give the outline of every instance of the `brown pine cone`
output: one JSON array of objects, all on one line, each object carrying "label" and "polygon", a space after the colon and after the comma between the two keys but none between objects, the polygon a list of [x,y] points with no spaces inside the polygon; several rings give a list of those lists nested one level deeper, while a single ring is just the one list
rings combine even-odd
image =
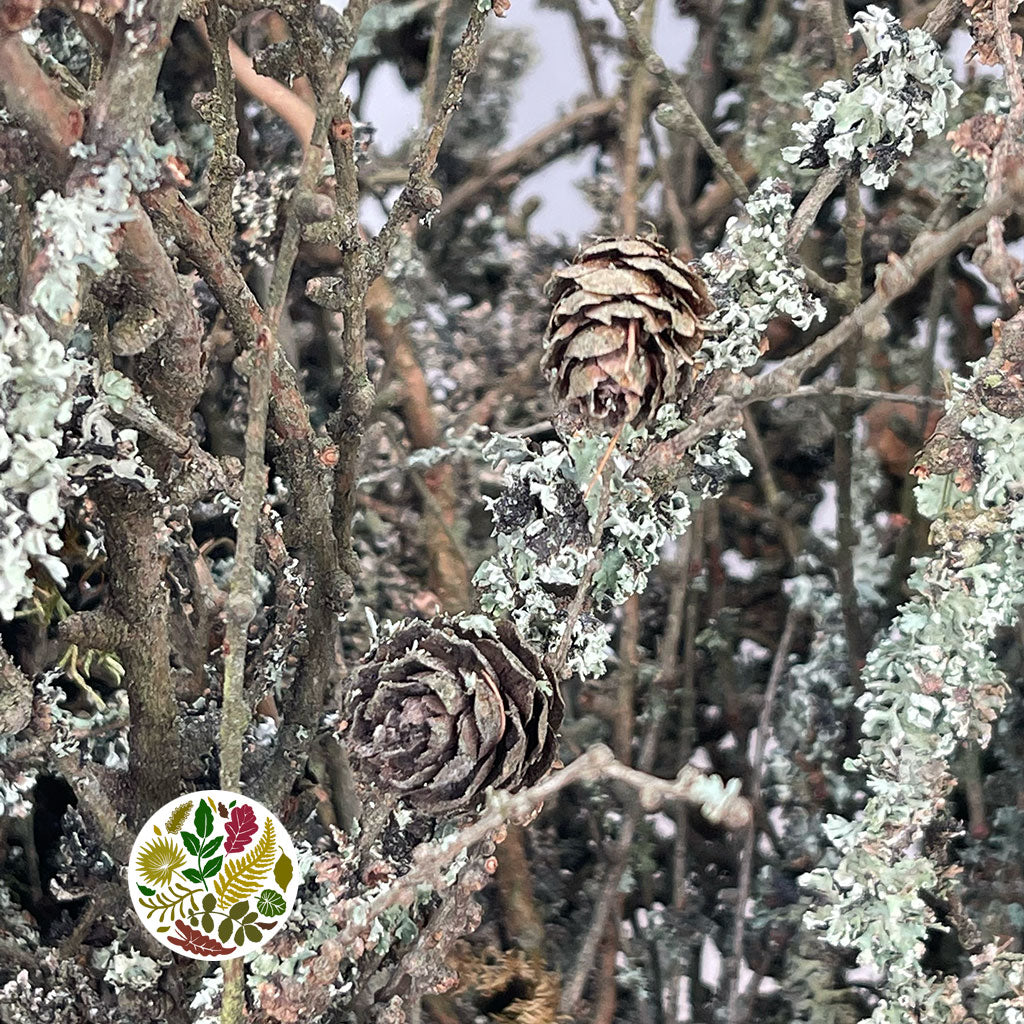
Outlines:
[{"label": "brown pine cone", "polygon": [[430,621],[408,621],[382,642],[354,672],[348,684],[343,710],[350,723],[346,734],[353,767],[368,784],[382,786],[424,811],[458,812],[472,808],[488,786],[513,791],[540,780],[554,761],[564,706],[554,676],[508,621],[493,623],[483,617],[438,617]]},{"label": "brown pine cone", "polygon": [[691,389],[693,356],[703,340],[702,319],[714,310],[704,283],[695,271],[652,238],[603,238],[582,251],[573,264],[554,273],[547,287],[555,303],[545,336],[546,350],[542,366],[551,374],[554,400],[572,417],[602,431],[613,431],[626,423],[639,427],[664,403],[684,397]]}]

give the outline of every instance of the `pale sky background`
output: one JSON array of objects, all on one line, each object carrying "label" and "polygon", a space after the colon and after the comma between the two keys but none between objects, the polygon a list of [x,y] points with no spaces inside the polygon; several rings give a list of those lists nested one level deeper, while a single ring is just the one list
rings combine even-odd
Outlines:
[{"label": "pale sky background", "polygon": [[[508,137],[502,148],[513,146],[588,96],[586,75],[571,20],[567,14],[543,8],[534,0],[514,0],[505,19],[489,18],[488,31],[492,33],[512,29],[527,30],[533,38],[533,60],[517,85]],[[530,221],[532,229],[550,236],[562,234],[572,242],[593,229],[597,218],[574,182],[588,175],[592,153],[583,153],[572,159],[563,159],[527,179],[512,197],[516,206],[532,194],[542,198],[542,205]],[[386,65],[374,71],[363,107],[364,115],[376,126],[375,149],[380,154],[389,154],[416,128],[419,115],[418,93],[408,91],[392,66]],[[683,70],[695,40],[695,19],[679,17],[672,0],[656,0],[654,45],[670,69]],[[946,51],[958,79],[964,79],[963,57],[972,40],[966,30],[955,30]],[[618,23],[609,0],[581,0],[586,18],[602,17],[614,32]],[[602,86],[606,94],[615,84],[618,72],[615,59],[608,59],[600,69]],[[378,202],[363,204],[367,227],[374,231],[383,220]],[[974,62],[971,69],[976,75],[998,73]],[[347,0],[326,0],[341,9]]]},{"label": "pale sky background", "polygon": [[[530,31],[535,57],[517,85],[508,137],[502,148],[514,146],[588,96],[587,79],[572,22],[567,14],[539,7],[535,0],[513,0],[512,7],[504,19],[489,18],[488,31],[493,33],[513,29]],[[532,229],[551,236],[560,233],[573,241],[593,228],[597,217],[573,182],[588,175],[589,154],[562,160],[527,179],[514,195],[514,206],[532,194],[541,197],[542,205],[530,222]],[[419,94],[407,91],[392,65],[374,71],[363,107],[364,116],[377,128],[374,143],[378,153],[389,154],[418,125]],[[692,19],[680,19],[669,0],[656,0],[655,44],[670,68],[681,70],[690,53],[694,34]],[[585,17],[603,17],[613,29],[618,23],[608,0],[583,0]],[[601,68],[601,84],[606,93],[614,85],[618,73],[614,59]],[[379,205],[373,202],[365,210],[368,228],[375,228]]]}]

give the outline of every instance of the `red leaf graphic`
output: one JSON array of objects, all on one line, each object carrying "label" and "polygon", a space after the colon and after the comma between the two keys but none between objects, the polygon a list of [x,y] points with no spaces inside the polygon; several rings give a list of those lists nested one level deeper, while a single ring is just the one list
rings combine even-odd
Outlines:
[{"label": "red leaf graphic", "polygon": [[253,809],[248,805],[241,804],[231,810],[229,821],[225,825],[227,840],[224,847],[225,853],[236,853],[242,851],[252,840],[258,829],[258,823]]},{"label": "red leaf graphic", "polygon": [[228,947],[224,946],[198,929],[191,928],[182,919],[175,922],[181,936],[168,936],[168,942],[181,946],[186,952],[207,956],[216,956],[229,954],[235,951],[237,947]]}]

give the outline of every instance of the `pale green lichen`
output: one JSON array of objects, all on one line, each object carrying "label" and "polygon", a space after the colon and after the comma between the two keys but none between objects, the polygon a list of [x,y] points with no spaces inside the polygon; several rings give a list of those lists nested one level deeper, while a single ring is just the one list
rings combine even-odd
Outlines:
[{"label": "pale green lichen", "polygon": [[949,111],[958,101],[961,91],[943,61],[941,50],[927,32],[917,28],[907,31],[889,11],[872,5],[855,15],[853,30],[863,38],[868,54],[855,66],[852,81],[830,80],[806,97],[812,120],[792,125],[801,144],[783,149],[783,158],[804,168],[852,165],[865,185],[884,190],[900,158],[912,152],[916,132],[932,137],[943,132]]},{"label": "pale green lichen", "polygon": [[[509,617],[529,641],[543,650],[554,650],[565,632],[567,599],[584,579],[592,559],[598,562],[591,582],[593,606],[605,611],[643,589],[665,543],[685,531],[690,517],[689,499],[681,492],[655,495],[643,480],[629,474],[634,462],[625,450],[640,439],[639,433],[623,434],[623,450],[611,454],[603,477],[598,468],[609,445],[609,438],[581,434],[567,443],[546,442],[535,452],[525,441],[495,435],[483,447],[483,455],[496,466],[504,463],[504,493],[491,504],[497,553],[482,564],[474,577],[483,610],[489,614]],[[574,622],[567,669],[587,677],[603,673],[608,650],[609,629],[588,613]],[[600,543],[595,547],[593,540],[599,519],[603,524]]]},{"label": "pale green lichen", "polygon": [[[116,403],[121,389],[108,375],[105,386],[95,387],[88,362],[67,352],[60,342],[50,337],[34,316],[17,316],[4,306],[0,310],[0,499],[0,618],[11,618],[20,602],[33,594],[32,563],[43,568],[58,585],[66,579],[67,571],[57,554],[60,548],[59,532],[64,521],[63,502],[81,490],[85,480],[114,475],[149,488],[155,483],[138,458],[135,431],[116,428],[107,415],[112,407],[101,388],[110,386],[112,402]],[[65,429],[73,420],[76,428],[72,435]]]},{"label": "pale green lichen", "polygon": [[[830,816],[823,829],[839,854],[839,861],[803,876],[802,880],[821,900],[804,921],[832,944],[856,948],[860,964],[885,973],[887,987],[871,1018],[879,1024],[899,1024],[911,1013],[920,1021],[959,1019],[962,995],[954,979],[935,979],[921,965],[927,931],[938,925],[934,909],[921,894],[940,892],[952,879],[926,856],[926,828],[942,811],[954,781],[949,760],[965,740],[987,745],[994,721],[1005,703],[1008,683],[988,650],[997,630],[1015,623],[1024,587],[1024,506],[1009,482],[1024,480],[1024,446],[1010,444],[1019,424],[986,410],[964,422],[964,430],[978,441],[981,470],[974,492],[951,507],[940,507],[931,532],[936,554],[920,561],[910,583],[917,595],[903,607],[885,637],[869,655],[862,676],[863,738],[859,754],[846,768],[865,774],[870,798],[855,819]],[[1020,971],[1020,954],[1001,966]],[[957,381],[956,394],[962,393],[966,382]]]},{"label": "pale green lichen", "polygon": [[32,303],[57,322],[69,323],[78,315],[80,280],[83,269],[101,275],[117,266],[113,237],[122,224],[134,219],[135,213],[129,206],[131,186],[124,161],[114,160],[97,177],[95,184],[83,186],[66,198],[51,190],[43,195],[36,204],[35,226],[43,241],[46,265],[45,272],[32,291]]},{"label": "pale green lichen", "polygon": [[815,321],[824,319],[825,309],[822,303],[807,291],[804,270],[790,258],[786,250],[786,237],[793,213],[789,186],[777,179],[768,179],[760,184],[745,204],[743,215],[728,220],[723,241],[717,249],[703,257],[701,265],[710,283],[717,309],[707,318],[708,332],[696,358],[704,363],[704,374],[720,368],[737,373],[754,364],[761,355],[763,338],[770,322],[778,316],[788,316],[799,329],[806,329]]},{"label": "pale green lichen", "polygon": [[0,395],[0,507],[0,617],[11,618],[19,602],[32,594],[33,584],[29,574],[33,560],[44,567],[54,580],[62,583],[68,572],[55,553],[60,547],[58,531],[63,522],[60,491],[67,481],[66,464],[58,457],[64,426],[71,417],[75,389],[87,366],[83,361],[67,357],[62,344],[50,338],[33,316],[18,317],[5,308],[0,308]]}]

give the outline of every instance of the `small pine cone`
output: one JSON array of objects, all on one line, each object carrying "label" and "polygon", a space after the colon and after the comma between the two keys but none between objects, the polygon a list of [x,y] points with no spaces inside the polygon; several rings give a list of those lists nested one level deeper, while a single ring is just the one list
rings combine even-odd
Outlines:
[{"label": "small pine cone", "polygon": [[439,616],[430,621],[408,621],[382,642],[354,672],[347,689],[343,710],[350,723],[346,736],[354,767],[370,784],[383,786],[424,811],[456,813],[471,808],[488,786],[513,791],[540,780],[554,760],[564,705],[554,676],[508,621],[493,623],[481,616],[461,617]]},{"label": "small pine cone", "polygon": [[551,374],[554,399],[570,415],[602,431],[613,431],[626,423],[641,427],[663,403],[683,398],[691,388],[693,356],[703,340],[702,320],[714,308],[703,281],[691,268],[653,238],[603,238],[583,250],[571,266],[555,271],[547,287],[554,303],[545,338],[544,369]]}]

